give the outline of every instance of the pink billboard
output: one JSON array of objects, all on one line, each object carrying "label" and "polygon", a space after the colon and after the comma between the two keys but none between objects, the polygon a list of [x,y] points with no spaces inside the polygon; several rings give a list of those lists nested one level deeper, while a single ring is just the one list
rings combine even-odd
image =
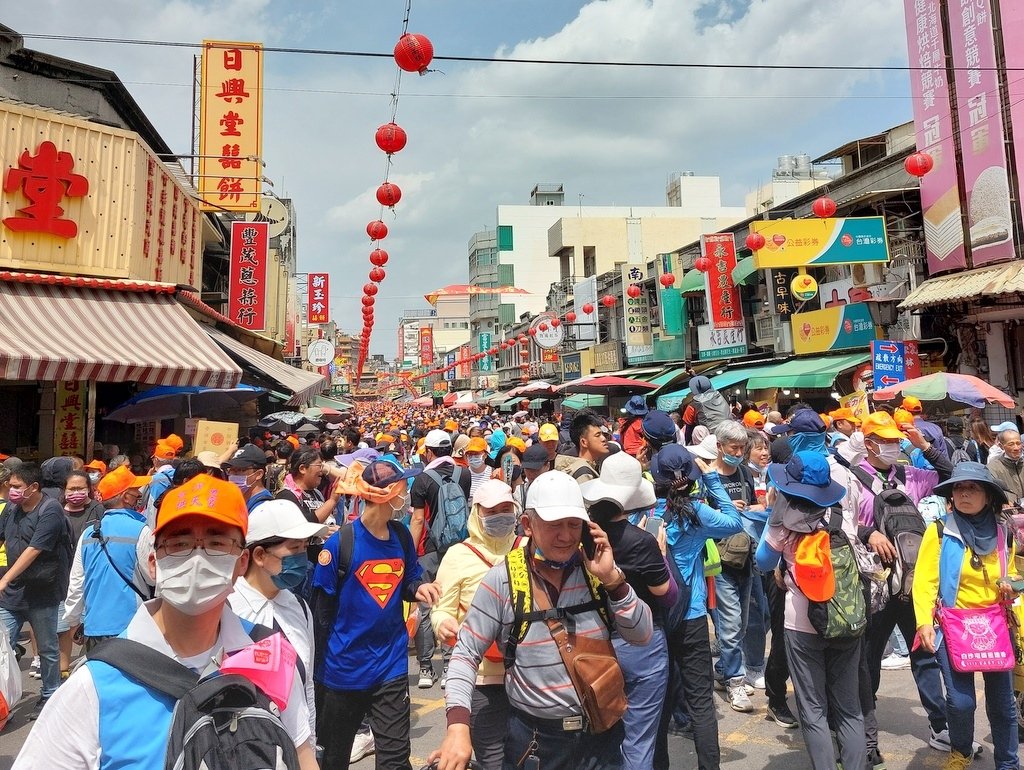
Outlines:
[{"label": "pink billboard", "polygon": [[966,268],[966,259],[950,105],[950,97],[944,62],[945,56],[939,0],[905,0],[905,11],[909,59],[911,70],[911,85],[917,148],[931,155],[934,161],[933,170],[921,178],[921,195],[929,275]]},{"label": "pink billboard", "polygon": [[974,0],[970,3],[950,4],[948,21],[952,60],[955,71],[963,170],[967,204],[971,261],[974,267],[1014,258],[1013,230],[1004,131],[1002,121],[990,0]]},{"label": "pink billboard", "polygon": [[[1005,63],[1007,70],[1007,96],[1016,152],[1016,168],[1018,184],[1024,183],[1024,4],[1019,0],[1000,0],[1000,15]],[[1020,212],[1014,212],[1019,216]]]}]

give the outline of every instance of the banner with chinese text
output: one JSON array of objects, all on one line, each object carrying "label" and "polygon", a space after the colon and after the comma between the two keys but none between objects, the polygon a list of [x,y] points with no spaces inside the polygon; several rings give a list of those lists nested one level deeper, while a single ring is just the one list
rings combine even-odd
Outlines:
[{"label": "banner with chinese text", "polygon": [[72,455],[85,456],[86,387],[84,382],[74,381],[60,381],[56,383],[55,400],[53,456]]},{"label": "banner with chinese text", "polygon": [[431,326],[423,326],[418,330],[420,363],[421,366],[428,367],[432,365],[434,359],[433,330]]},{"label": "banner with chinese text", "polygon": [[739,290],[733,285],[732,272],[736,265],[736,256],[734,235],[730,233],[701,235],[701,254],[711,260],[711,265],[705,276],[705,286],[710,316],[710,324],[714,329],[737,328],[743,326],[743,316]]},{"label": "banner with chinese text", "polygon": [[[626,264],[621,267],[622,276],[626,355],[629,364],[653,362],[653,350],[651,312],[646,282],[646,264]],[[638,297],[629,297],[629,288],[635,285],[641,290]]]},{"label": "banner with chinese text", "polygon": [[228,315],[235,323],[248,330],[261,331],[266,327],[268,239],[268,223],[233,221],[231,225],[231,238],[229,258]]},{"label": "banner with chinese text", "polygon": [[[1002,47],[1007,71],[1014,74],[1007,78],[1006,100],[1009,105],[1009,112],[1015,147],[1015,162],[1018,186],[1024,178],[1024,152],[1020,148],[1020,139],[1024,134],[1024,79],[1019,75],[1024,69],[1024,4],[1016,0],[1000,0],[999,4],[1002,33]],[[1014,213],[1015,217],[1021,217],[1019,200]]]},{"label": "banner with chinese text", "polygon": [[[458,358],[459,364],[457,368],[458,375],[457,379],[462,380],[467,380],[471,377],[472,365],[470,358],[472,354],[470,344],[460,346],[458,350]],[[488,334],[488,341],[491,336]],[[483,363],[483,358],[480,363]]]},{"label": "banner with chinese text", "polygon": [[325,324],[330,322],[329,294],[329,273],[309,273],[307,277],[307,325]]},{"label": "banner with chinese text", "polygon": [[203,46],[200,85],[199,161],[199,178],[196,184],[205,207],[216,210],[243,211],[260,211],[261,197],[262,159],[262,103],[263,51],[262,44],[205,40]]}]

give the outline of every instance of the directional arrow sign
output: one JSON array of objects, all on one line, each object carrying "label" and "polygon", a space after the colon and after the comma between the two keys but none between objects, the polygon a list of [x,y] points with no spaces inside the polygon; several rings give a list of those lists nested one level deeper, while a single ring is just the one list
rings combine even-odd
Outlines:
[{"label": "directional arrow sign", "polygon": [[876,390],[902,382],[907,379],[905,342],[883,340],[871,342],[873,374],[873,383]]},{"label": "directional arrow sign", "polygon": [[888,343],[882,343],[877,345],[877,349],[881,351],[893,354],[898,352],[898,348],[896,344],[890,342]]},{"label": "directional arrow sign", "polygon": [[890,385],[895,385],[902,381],[902,380],[887,375],[883,375],[883,376],[879,378],[880,382],[886,387]]}]

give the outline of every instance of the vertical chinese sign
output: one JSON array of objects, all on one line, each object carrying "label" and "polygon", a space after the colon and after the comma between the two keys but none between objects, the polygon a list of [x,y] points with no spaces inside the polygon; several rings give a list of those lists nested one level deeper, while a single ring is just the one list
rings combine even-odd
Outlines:
[{"label": "vertical chinese sign", "polygon": [[457,360],[460,362],[457,368],[458,374],[457,380],[469,380],[471,376],[471,371],[472,367],[470,359],[472,354],[470,345],[466,344],[459,348]]},{"label": "vertical chinese sign", "polygon": [[231,223],[231,234],[229,274],[229,317],[242,328],[261,332],[266,327],[268,238],[268,223],[235,221]]},{"label": "vertical chinese sign", "polygon": [[262,173],[262,125],[263,49],[261,43],[203,41],[201,80],[199,143],[200,164],[197,186],[204,205],[209,209],[235,211],[259,211]]},{"label": "vertical chinese sign", "polygon": [[84,456],[86,408],[85,383],[77,381],[59,381],[56,386],[53,456],[70,455]]},{"label": "vertical chinese sign", "polygon": [[[653,351],[651,313],[646,284],[646,266],[642,264],[626,264],[621,267],[622,278],[626,352],[627,362],[631,364],[653,362]],[[632,286],[637,286],[641,291],[637,297],[630,296],[629,291]]]},{"label": "vertical chinese sign", "polygon": [[[968,212],[971,261],[974,267],[1015,257],[1007,163],[992,19],[989,0],[974,0],[969,3],[949,4],[948,15],[950,51],[955,73],[964,180]],[[1011,79],[1018,79],[1021,73],[1009,73]]]},{"label": "vertical chinese sign", "polygon": [[930,154],[934,161],[934,168],[920,180],[920,188],[929,275],[966,268],[966,259],[956,156],[951,115],[949,86],[945,64],[945,50],[939,0],[905,0],[905,14],[908,39],[912,99],[917,148]]},{"label": "vertical chinese sign", "polygon": [[[1002,48],[1008,73],[1006,99],[1008,103],[1015,149],[1015,162],[1018,185],[1024,184],[1024,151],[1021,146],[1024,135],[1024,77],[1020,76],[1024,68],[1024,4],[1016,0],[1000,0],[999,4],[1002,33]],[[1016,210],[1015,215],[1019,217],[1021,212]]]},{"label": "vertical chinese sign", "polygon": [[710,312],[710,325],[715,329],[743,327],[743,317],[739,291],[733,284],[732,272],[736,265],[736,255],[734,235],[730,233],[722,234],[706,234],[701,236],[701,254],[712,262],[705,276],[706,295]]},{"label": "vertical chinese sign", "polygon": [[327,324],[330,320],[329,297],[329,273],[309,273],[307,279],[307,325]]},{"label": "vertical chinese sign", "polygon": [[[492,337],[490,333],[483,332],[478,335],[478,347],[480,353],[487,353],[492,345]],[[478,361],[478,370],[488,372],[492,370],[492,361],[490,355],[486,355]]]},{"label": "vertical chinese sign", "polygon": [[419,346],[420,366],[429,367],[432,365],[434,357],[433,334],[432,326],[424,326],[419,328],[418,332],[419,338]]}]

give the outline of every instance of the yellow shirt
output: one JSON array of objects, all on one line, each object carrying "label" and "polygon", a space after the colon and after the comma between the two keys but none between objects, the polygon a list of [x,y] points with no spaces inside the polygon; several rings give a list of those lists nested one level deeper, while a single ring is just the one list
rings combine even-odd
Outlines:
[{"label": "yellow shirt", "polygon": [[[932,625],[934,609],[937,601],[939,581],[939,565],[941,542],[938,536],[936,523],[932,523],[924,534],[917,559],[912,592],[915,612],[916,626]],[[993,604],[999,600],[996,582],[1001,576],[998,549],[987,555],[980,557],[982,569],[975,569],[971,564],[971,549],[965,549],[964,557],[955,606],[959,608],[982,607]],[[1013,564],[1014,553],[1012,549],[1007,555],[1009,565]]]}]

